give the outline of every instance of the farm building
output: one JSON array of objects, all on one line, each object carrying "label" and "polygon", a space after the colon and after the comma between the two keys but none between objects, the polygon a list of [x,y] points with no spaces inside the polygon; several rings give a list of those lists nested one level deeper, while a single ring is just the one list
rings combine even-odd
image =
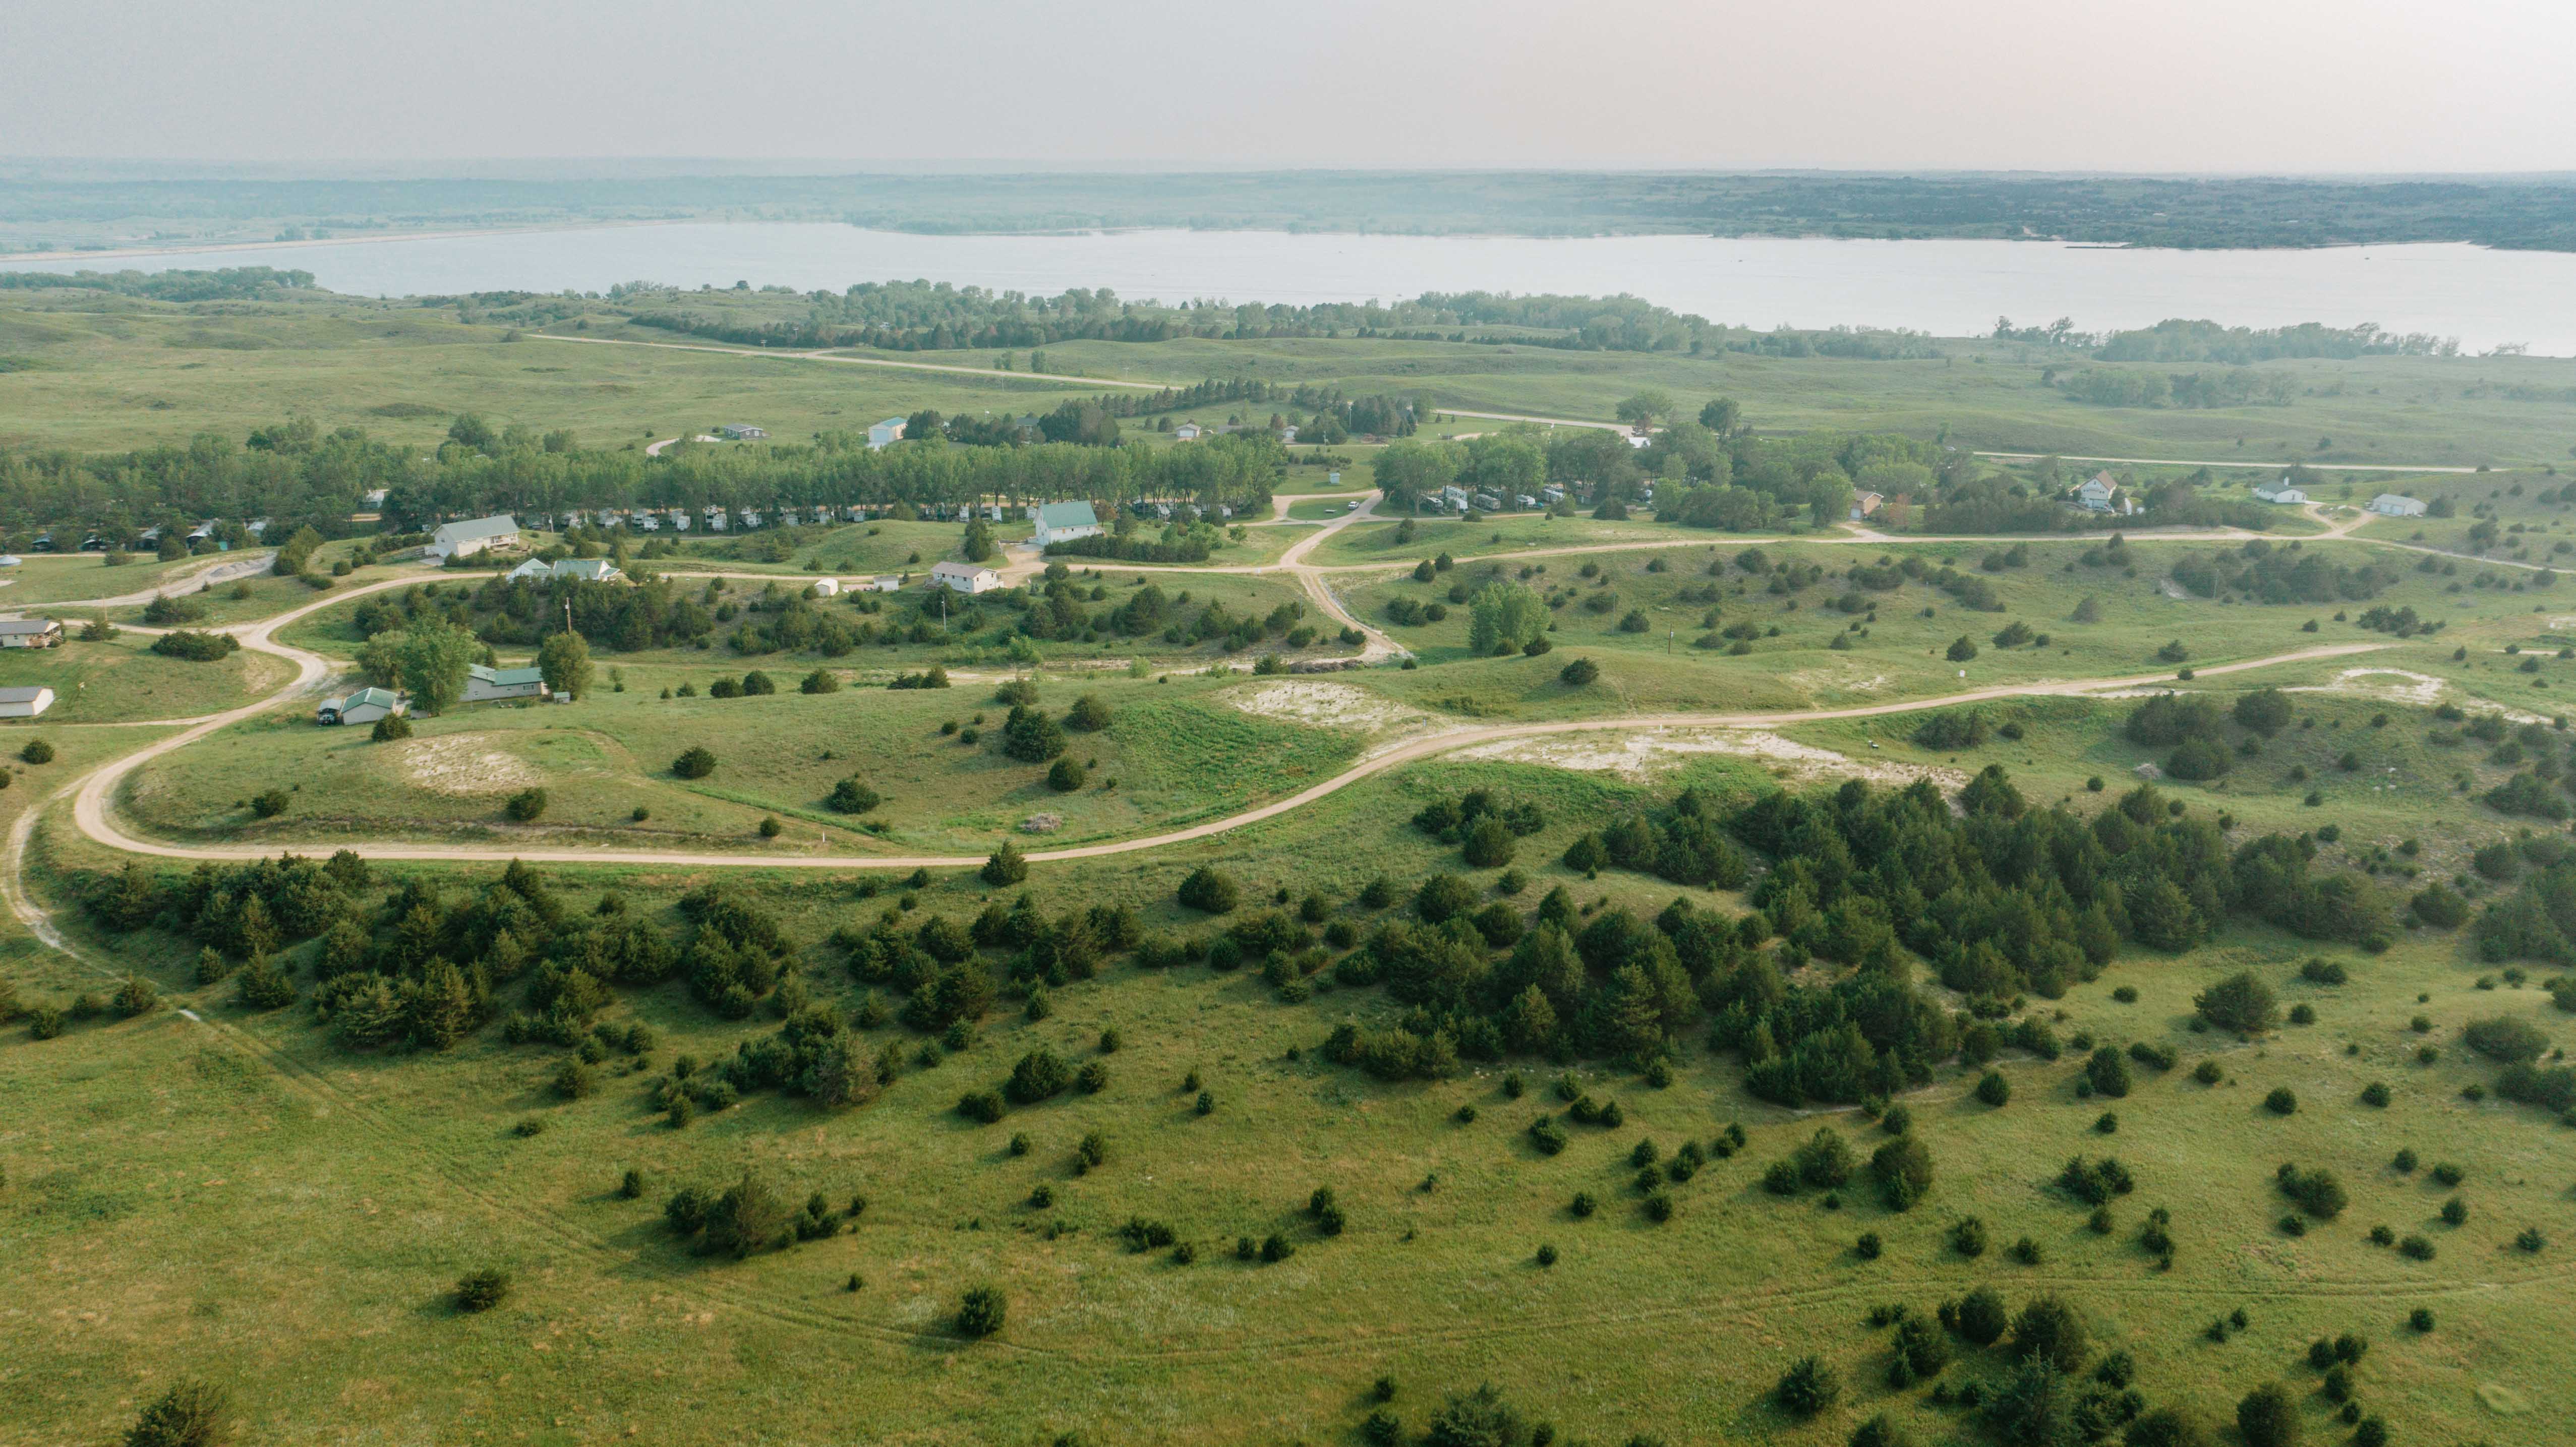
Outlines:
[{"label": "farm building", "polygon": [[894,416],[868,427],[868,445],[871,450],[880,450],[903,439],[908,419]]},{"label": "farm building", "polygon": [[1033,541],[1041,547],[1057,542],[1099,535],[1103,530],[1092,504],[1087,501],[1046,503],[1035,509],[1035,529]]},{"label": "farm building", "polygon": [[2303,505],[2309,500],[2303,489],[2293,486],[2285,477],[2274,482],[2256,486],[2252,494],[2257,501],[2274,505]]},{"label": "farm building", "polygon": [[41,715],[54,703],[56,695],[48,686],[0,688],[0,718],[33,718]]},{"label": "farm building", "polygon": [[768,434],[764,428],[748,424],[726,424],[718,429],[720,436],[726,440],[738,441],[766,439]]},{"label": "farm building", "polygon": [[496,515],[478,519],[442,524],[434,533],[427,552],[442,561],[455,557],[477,555],[493,548],[510,548],[518,545],[520,530],[514,518],[508,515]]},{"label": "farm building", "polygon": [[2368,506],[2370,512],[2393,517],[2413,517],[2426,515],[2428,504],[2416,498],[2395,494],[2380,494]]},{"label": "farm building", "polygon": [[407,704],[391,691],[380,687],[369,687],[346,696],[327,698],[321,701],[316,714],[317,724],[332,725],[371,724],[386,716],[407,712]]}]

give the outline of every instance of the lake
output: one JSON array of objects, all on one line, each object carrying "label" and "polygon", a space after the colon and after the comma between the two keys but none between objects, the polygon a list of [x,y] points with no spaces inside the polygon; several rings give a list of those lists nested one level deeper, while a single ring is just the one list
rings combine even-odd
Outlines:
[{"label": "lake", "polygon": [[675,223],[243,247],[46,262],[0,261],[11,269],[269,266],[309,270],[331,290],[388,296],[494,290],[600,291],[623,281],[839,289],[860,281],[923,278],[1049,295],[1074,287],[1107,287],[1128,298],[1309,303],[1405,299],[1433,289],[1637,295],[1680,311],[1753,327],[1857,325],[1981,336],[2003,315],[2028,326],[2068,315],[2083,331],[2134,327],[2177,316],[2259,327],[2311,322],[2453,336],[2472,351],[2519,343],[2542,355],[2576,355],[2576,253],[2491,251],[2463,244],[2240,251],[2127,250],[2037,242],[1966,240],[1891,241],[1673,236],[1561,239],[1163,230],[1056,235],[922,236],[823,223]]}]

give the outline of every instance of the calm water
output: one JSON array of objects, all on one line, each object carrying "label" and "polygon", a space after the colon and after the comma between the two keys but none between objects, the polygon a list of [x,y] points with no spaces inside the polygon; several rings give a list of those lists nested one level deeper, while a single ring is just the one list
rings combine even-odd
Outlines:
[{"label": "calm water", "polygon": [[[2576,254],[2488,251],[2461,244],[2295,251],[2126,251],[2035,242],[1649,238],[1544,239],[1167,231],[1051,236],[928,237],[825,224],[690,223],[238,249],[93,261],[103,267],[206,267],[260,264],[313,271],[323,286],[350,293],[394,295],[513,289],[598,291],[623,281],[838,289],[859,281],[923,278],[1050,294],[1072,287],[1110,287],[1124,297],[1304,303],[1408,298],[1430,289],[1638,295],[1681,311],[1746,325],[1910,327],[1943,335],[1984,334],[2001,314],[2027,325],[2070,315],[2082,330],[2134,327],[2177,315],[2259,327],[2313,321],[2455,336],[2471,351],[2518,342],[2541,354],[2576,355]],[[12,268],[62,270],[78,263],[0,262]]]}]

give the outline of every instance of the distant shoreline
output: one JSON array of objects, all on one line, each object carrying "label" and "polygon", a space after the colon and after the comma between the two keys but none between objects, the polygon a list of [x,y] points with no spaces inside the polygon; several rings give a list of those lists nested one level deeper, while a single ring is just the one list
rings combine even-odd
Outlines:
[{"label": "distant shoreline", "polygon": [[392,231],[292,240],[248,240],[92,250],[58,250],[39,252],[0,252],[0,263],[80,261],[162,256],[176,256],[247,250],[278,250],[384,242],[462,239],[491,235],[523,234],[696,224],[690,217],[613,221],[582,221],[525,225],[453,228],[427,231]]}]

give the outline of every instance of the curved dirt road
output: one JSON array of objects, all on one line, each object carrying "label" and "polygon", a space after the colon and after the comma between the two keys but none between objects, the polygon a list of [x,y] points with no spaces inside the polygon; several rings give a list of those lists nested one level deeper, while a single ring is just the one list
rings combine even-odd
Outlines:
[{"label": "curved dirt road", "polygon": [[[1220,834],[1289,812],[1399,765],[1471,745],[1559,734],[1681,727],[1756,728],[1907,713],[2013,697],[2066,696],[2166,682],[2172,675],[2162,672],[2116,678],[1992,686],[1945,696],[1835,709],[1749,714],[1671,713],[1463,728],[1429,735],[1365,760],[1288,798],[1227,817],[1163,834],[1027,854],[1031,862],[1094,858],[1156,849]],[[494,849],[457,846],[345,844],[359,855],[380,860],[625,864],[685,868],[707,867],[901,869],[980,865],[983,856],[881,856],[851,855],[756,856],[591,849]],[[245,860],[268,857],[268,846],[181,846],[136,839],[119,830],[108,806],[114,787],[137,766],[193,741],[228,723],[274,706],[283,693],[219,716],[104,766],[79,782],[74,804],[76,825],[95,842],[129,853],[184,860]],[[2394,645],[2354,642],[2198,669],[2199,675],[2214,675],[2374,651]],[[253,645],[306,662],[308,675],[319,676],[328,667],[316,656],[270,643],[264,635]]]}]

